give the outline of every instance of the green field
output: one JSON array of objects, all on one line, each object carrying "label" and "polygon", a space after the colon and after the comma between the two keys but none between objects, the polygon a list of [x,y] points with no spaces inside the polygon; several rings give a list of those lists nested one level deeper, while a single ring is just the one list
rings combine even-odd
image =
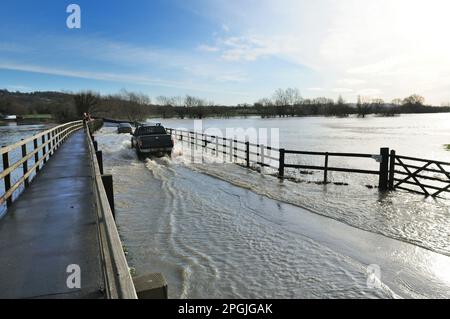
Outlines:
[{"label": "green field", "polygon": [[40,119],[45,120],[49,120],[53,118],[51,114],[28,114],[30,115],[25,115],[21,117],[25,120],[38,120]]}]

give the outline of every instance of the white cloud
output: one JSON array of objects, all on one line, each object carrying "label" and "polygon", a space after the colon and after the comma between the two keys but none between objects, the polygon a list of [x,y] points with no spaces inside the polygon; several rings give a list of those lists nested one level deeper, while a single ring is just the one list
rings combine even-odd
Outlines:
[{"label": "white cloud", "polygon": [[25,52],[29,49],[27,47],[14,43],[8,43],[2,42],[4,43],[0,43],[0,52],[7,52],[18,53]]},{"label": "white cloud", "polygon": [[310,87],[312,88],[308,88],[305,90],[317,92],[323,91],[326,89],[319,87]]},{"label": "white cloud", "polygon": [[0,69],[44,74],[93,80],[109,81],[123,83],[135,84],[147,86],[156,86],[176,88],[199,91],[208,92],[225,93],[237,95],[243,95],[243,92],[230,91],[215,88],[206,84],[200,84],[178,81],[169,81],[148,77],[147,75],[135,74],[123,74],[103,72],[96,72],[76,70],[43,66],[26,64],[20,64],[12,62],[2,62],[0,65]]},{"label": "white cloud", "polygon": [[34,89],[28,86],[20,85],[8,85],[7,88],[8,90],[15,91],[23,91],[21,92],[28,91],[33,91]]},{"label": "white cloud", "polygon": [[383,92],[381,90],[377,89],[370,88],[366,88],[357,91],[357,95],[371,97],[376,97],[381,96]]},{"label": "white cloud", "polygon": [[339,94],[348,93],[352,93],[353,91],[353,89],[349,88],[333,88],[331,91],[335,93],[341,93]]},{"label": "white cloud", "polygon": [[[317,94],[339,93],[354,98],[357,94],[383,97],[387,100],[416,93],[425,95],[428,100],[438,104],[442,101],[450,101],[450,44],[447,40],[450,21],[447,16],[450,11],[450,2],[446,0],[338,0],[278,0],[222,0],[217,1],[199,0],[189,5],[196,13],[205,15],[220,28],[210,43],[201,38],[197,47],[176,50],[114,42],[98,38],[52,38],[24,41],[32,50],[47,53],[47,61],[54,56],[72,55],[85,58],[92,66],[98,60],[104,67],[86,73],[74,67],[54,68],[38,67],[34,65],[48,65],[35,54],[32,59],[15,59],[17,66],[38,72],[47,72],[70,76],[161,85],[173,87],[202,87],[219,91],[222,85],[247,81],[245,89],[249,95],[271,87],[280,87],[284,79],[292,80],[291,86],[306,87],[308,91]],[[24,48],[19,44],[0,43],[0,53],[22,52]],[[292,70],[280,70],[279,65],[271,62],[281,60],[293,65]],[[261,79],[260,72],[261,68],[275,76],[266,79],[263,83],[251,79]],[[117,66],[124,72],[107,72]],[[306,66],[307,71],[295,66]],[[33,65],[25,63],[33,60]]]},{"label": "white cloud", "polygon": [[[249,75],[235,67],[216,62],[198,53],[199,49],[211,53],[215,51],[215,47],[203,46],[189,50],[172,50],[168,48],[159,48],[147,46],[138,46],[128,43],[111,41],[100,37],[79,37],[61,38],[48,35],[30,41],[26,44],[7,45],[0,45],[0,48],[20,48],[22,54],[18,54],[13,57],[0,56],[0,69],[37,73],[92,80],[108,81],[127,84],[131,86],[136,85],[152,87],[156,86],[175,89],[173,94],[209,94],[210,98],[223,103],[231,103],[242,100],[242,95],[248,95],[248,89],[237,87],[231,87],[232,84],[239,83],[247,80]],[[84,61],[88,65],[95,63],[95,67],[90,69],[83,67]],[[30,55],[33,55],[33,63],[28,63]],[[55,57],[65,56],[65,61]],[[70,61],[77,61],[76,66]]]},{"label": "white cloud", "polygon": [[367,82],[366,80],[353,78],[345,78],[337,81],[338,84],[346,86],[356,86],[364,84]]},{"label": "white cloud", "polygon": [[215,52],[219,51],[219,48],[217,47],[206,45],[202,45],[198,46],[198,48],[199,51],[210,52]]},{"label": "white cloud", "polygon": [[226,61],[241,62],[254,62],[269,56],[274,56],[295,64],[307,66],[316,72],[316,78],[321,78],[321,86],[331,88],[344,87],[356,91],[366,88],[371,92],[381,94],[387,99],[404,96],[416,92],[426,95],[428,99],[438,104],[444,99],[450,100],[450,59],[450,43],[448,39],[450,2],[446,0],[365,0],[331,0],[309,1],[286,0],[274,1],[267,0],[243,2],[236,0],[228,0],[209,5],[208,14],[219,14],[222,19],[233,22],[234,30],[239,30],[234,36],[218,40],[222,56]]}]

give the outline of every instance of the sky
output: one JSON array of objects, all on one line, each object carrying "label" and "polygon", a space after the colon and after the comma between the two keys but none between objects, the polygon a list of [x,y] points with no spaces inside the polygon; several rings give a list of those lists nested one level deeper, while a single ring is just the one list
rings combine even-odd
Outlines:
[{"label": "sky", "polygon": [[[252,103],[260,98],[270,97],[277,88],[298,88],[304,98],[323,97],[337,98],[340,94],[351,103],[360,95],[366,98],[381,98],[388,101],[415,93],[425,96],[427,103],[437,105],[450,102],[450,43],[448,39],[450,2],[446,0],[176,0],[93,1],[89,0],[10,0],[3,1],[0,10],[0,87],[13,91],[58,90],[67,91],[95,90],[103,94],[115,93],[123,89],[144,93],[154,98],[160,95],[174,96],[195,95],[220,104]],[[81,9],[81,29],[68,29],[66,22],[70,14],[65,11],[70,4],[77,4]]]}]

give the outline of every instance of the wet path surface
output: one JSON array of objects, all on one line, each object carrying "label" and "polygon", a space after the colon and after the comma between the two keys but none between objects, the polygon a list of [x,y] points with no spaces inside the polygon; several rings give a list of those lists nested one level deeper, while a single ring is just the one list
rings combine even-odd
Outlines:
[{"label": "wet path surface", "polygon": [[[29,187],[0,220],[0,298],[101,298],[102,279],[95,210],[94,212],[90,162],[84,131],[80,131],[73,134],[57,151]],[[69,275],[66,271],[68,266],[74,264],[79,265],[81,270],[81,289],[69,289],[66,284]]]}]

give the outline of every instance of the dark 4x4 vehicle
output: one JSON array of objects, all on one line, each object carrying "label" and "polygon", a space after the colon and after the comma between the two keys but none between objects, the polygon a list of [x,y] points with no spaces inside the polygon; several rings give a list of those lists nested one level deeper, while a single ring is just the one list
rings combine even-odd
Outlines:
[{"label": "dark 4x4 vehicle", "polygon": [[167,154],[170,156],[174,145],[171,135],[167,133],[164,127],[160,124],[144,124],[138,126],[135,130],[131,140],[132,148],[135,148],[139,158],[143,158],[149,155],[163,156]]},{"label": "dark 4x4 vehicle", "polygon": [[118,134],[132,134],[133,132],[132,126],[128,123],[120,123],[117,130]]}]

